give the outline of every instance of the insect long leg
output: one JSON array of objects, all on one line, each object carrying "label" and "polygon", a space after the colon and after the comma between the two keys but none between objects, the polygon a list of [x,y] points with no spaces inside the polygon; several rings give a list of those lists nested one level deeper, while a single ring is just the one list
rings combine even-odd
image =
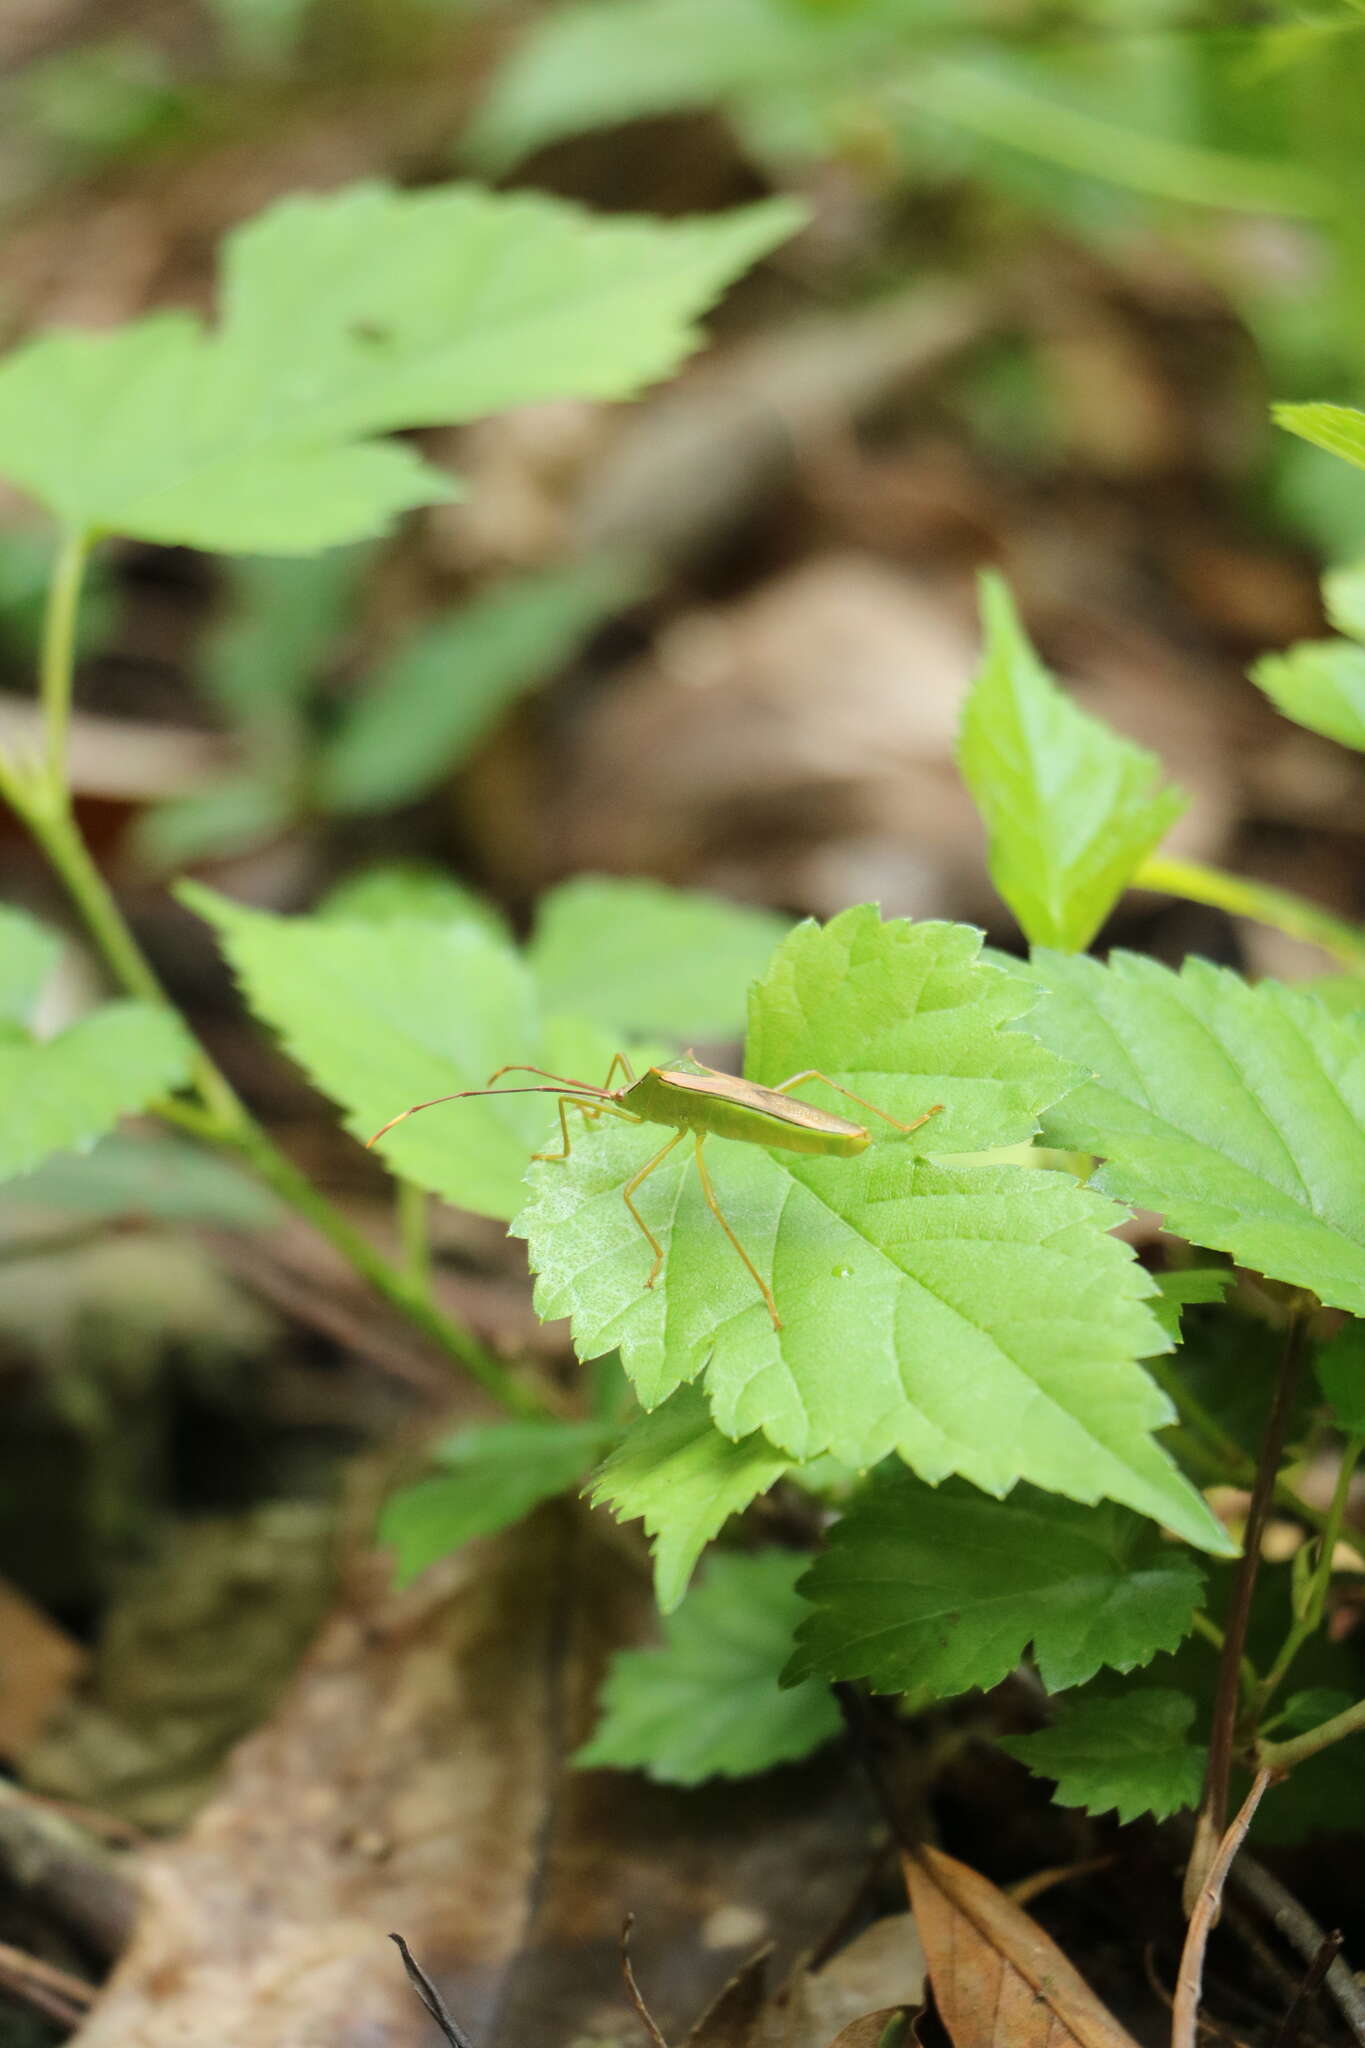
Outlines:
[{"label": "insect long leg", "polygon": [[628,1057],[623,1053],[619,1052],[614,1055],[603,1084],[604,1089],[610,1089],[613,1076],[619,1068],[623,1075],[627,1086],[633,1086],[637,1078]]},{"label": "insect long leg", "polygon": [[664,1255],[663,1247],[643,1219],[632,1198],[642,1183],[662,1162],[687,1133],[679,1129],[667,1142],[624,1186],[622,1192],[624,1202],[636,1224],[649,1243],[654,1253],[654,1261],[645,1284],[646,1288],[652,1288],[663,1263]]},{"label": "insect long leg", "polygon": [[554,1163],[562,1163],[570,1157],[571,1143],[566,1114],[566,1105],[573,1104],[579,1107],[589,1119],[605,1114],[615,1116],[634,1125],[644,1121],[632,1113],[610,1105],[582,1099],[570,1094],[563,1094],[556,1099],[563,1138],[563,1149],[560,1153],[540,1152],[531,1155],[533,1159]]},{"label": "insect long leg", "polygon": [[550,1081],[564,1084],[568,1089],[581,1088],[589,1092],[596,1092],[595,1084],[578,1082],[575,1078],[553,1073],[537,1066],[518,1063],[508,1063],[498,1068],[490,1075],[486,1086],[491,1088],[493,1082],[509,1071],[532,1072],[542,1076]]},{"label": "insect long leg", "polygon": [[720,1207],[703,1155],[704,1132],[697,1132],[696,1137],[696,1163],[699,1177],[707,1204],[758,1287],[769,1312],[775,1332],[783,1327],[771,1289],[762,1277]]},{"label": "insect long leg", "polygon": [[934,1105],[913,1122],[908,1124],[899,1121],[870,1101],[836,1083],[820,1070],[806,1069],[775,1085],[773,1093],[785,1093],[804,1081],[817,1078],[837,1093],[867,1109],[903,1132],[913,1132],[943,1110],[943,1104]]}]

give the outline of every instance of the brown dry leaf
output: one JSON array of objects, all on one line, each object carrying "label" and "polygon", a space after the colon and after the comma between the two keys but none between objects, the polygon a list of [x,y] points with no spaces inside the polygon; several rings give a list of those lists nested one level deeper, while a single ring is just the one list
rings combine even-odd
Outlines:
[{"label": "brown dry leaf", "polygon": [[85,1652],[8,1581],[0,1580],[0,1754],[11,1761],[33,1742],[57,1705],[66,1698],[86,1662]]},{"label": "brown dry leaf", "polygon": [[727,1984],[690,2034],[684,2048],[829,2048],[834,2037],[847,2048],[874,2048],[889,2020],[898,2012],[922,2004],[925,1978],[924,1957],[912,1915],[905,1913],[876,1921],[815,1972],[801,1965],[775,1993],[766,1992],[768,1949],[760,1952]]},{"label": "brown dry leaf", "polygon": [[1028,1915],[983,1876],[939,1851],[927,1847],[903,1858],[910,1898],[927,1955],[930,1980],[941,2018],[956,2048],[1114,2048],[1137,2048],[1134,2040],[1108,2012],[1060,1950]]},{"label": "brown dry leaf", "polygon": [[857,1885],[871,1819],[861,1792],[833,1759],[750,1783],[683,1795],[619,1773],[575,1773],[567,1761],[588,1732],[606,1655],[647,1627],[649,1580],[576,1511],[554,1507],[499,1540],[471,1546],[396,1596],[367,1565],[323,1633],[274,1720],[238,1748],[219,1793],[180,1841],[138,1855],[146,1902],[133,1943],[79,2040],[87,2048],[424,2048],[432,2036],[386,1936],[400,1931],[477,2047],[628,2037],[617,1956],[625,1908],[638,1914],[637,1970],[671,2040],[746,1953],[771,1930],[786,1954],[814,1940]]}]

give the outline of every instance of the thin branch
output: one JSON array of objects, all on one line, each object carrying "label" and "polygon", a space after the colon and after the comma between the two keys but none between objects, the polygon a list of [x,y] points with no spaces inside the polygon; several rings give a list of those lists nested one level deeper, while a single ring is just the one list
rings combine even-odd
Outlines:
[{"label": "thin branch", "polygon": [[422,2003],[452,2048],[472,2048],[470,2041],[448,2010],[434,1983],[413,1957],[404,1938],[395,1932],[388,1936],[398,1947],[407,1976]]},{"label": "thin branch", "polygon": [[1184,1893],[1186,1914],[1192,1914],[1205,1886],[1224,1829],[1230,1776],[1237,1734],[1242,1667],[1261,1550],[1294,1401],[1306,1356],[1310,1306],[1302,1300],[1292,1309],[1249,1504],[1241,1558],[1225,1628],[1210,1735],[1208,1766]]},{"label": "thin branch", "polygon": [[1217,1918],[1228,1873],[1264,1794],[1275,1774],[1261,1769],[1233,1823],[1224,1835],[1203,1882],[1190,1919],[1180,1966],[1173,2012],[1171,2048],[1197,2048],[1198,2014],[1208,1937]]},{"label": "thin branch", "polygon": [[1343,1937],[1339,1929],[1324,1937],[1284,2017],[1272,2048],[1295,2048],[1301,2037],[1303,2018],[1310,2003],[1317,1996],[1341,1950]]},{"label": "thin branch", "polygon": [[627,1991],[636,2012],[647,2032],[654,2048],[669,2048],[667,2043],[648,2008],[635,1977],[630,1955],[630,1936],[634,1921],[634,1913],[627,1913],[622,1925],[620,1941],[621,1968]]}]

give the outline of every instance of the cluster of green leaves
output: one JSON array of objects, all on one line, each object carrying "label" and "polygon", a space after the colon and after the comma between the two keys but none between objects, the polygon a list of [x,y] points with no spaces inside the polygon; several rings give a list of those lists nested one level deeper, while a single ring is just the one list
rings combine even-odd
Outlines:
[{"label": "cluster of green leaves", "polygon": [[[363,1139],[412,1103],[474,1091],[509,1061],[599,1082],[618,1050],[649,1060],[734,1033],[748,1004],[743,1074],[769,1087],[811,1070],[805,1099],[837,1113],[850,1092],[869,1103],[870,1150],[850,1160],[716,1142],[714,1173],[728,1223],[771,1284],[779,1325],[725,1235],[684,1148],[648,1176],[638,1202],[663,1252],[660,1275],[621,1195],[659,1148],[659,1130],[572,1114],[570,1156],[526,1164],[556,1127],[548,1090],[464,1099],[385,1131],[378,1150],[405,1185],[505,1222],[527,1243],[542,1315],[566,1317],[579,1356],[603,1361],[583,1417],[489,1424],[438,1449],[434,1472],[390,1502],[384,1528],[404,1575],[577,1483],[650,1538],[667,1642],[617,1664],[586,1763],[638,1764],[685,1782],[801,1755],[835,1728],[823,1680],[864,1680],[920,1704],[998,1683],[1027,1652],[1066,1715],[1016,1750],[1082,1804],[1162,1812],[1191,1795],[1203,1698],[1188,1652],[1206,1567],[1235,1548],[1200,1491],[1209,1474],[1163,1387],[1184,1311],[1214,1316],[1223,1273],[1212,1258],[1156,1283],[1115,1230],[1137,1203],[1191,1244],[1353,1317],[1365,1315],[1365,1020],[1360,1009],[1193,963],[1079,958],[1182,807],[1150,757],[1079,712],[1030,648],[1002,585],[985,588],[986,656],[964,713],[960,763],[989,831],[991,871],[1033,950],[1027,962],[990,958],[967,926],[883,919],[867,904],[803,926],[648,884],[584,879],[551,893],[524,948],[491,907],[425,870],[361,876],[308,917],[278,918],[190,884],[180,894],[215,927],[249,1004]],[[0,365],[0,466],[84,544],[108,531],[241,553],[305,554],[370,538],[399,510],[451,495],[452,482],[389,432],[556,393],[619,396],[677,363],[709,298],[798,219],[781,202],[681,225],[592,219],[552,201],[459,188],[413,196],[369,187],[284,203],[230,239],[219,325],[161,314],[105,336],[43,336]],[[222,818],[159,819],[165,850],[224,843],[307,802],[360,811],[417,795],[513,696],[564,657],[621,587],[592,564],[500,592],[408,642],[303,777],[312,685],[349,613],[359,557],[242,567],[240,611],[209,657],[210,688],[248,742],[248,772]],[[0,1177],[102,1138],[122,1112],[155,1105],[201,1070],[170,1011],[147,1002],[112,1003],[46,1040],[30,1029],[52,947],[17,914],[0,923]],[[704,1547],[776,1485],[842,1516],[810,1572],[787,1554],[717,1555],[695,1594],[686,1589]],[[736,18],[820,46],[904,26],[893,0],[822,12],[789,0],[750,0]],[[1361,1355],[1352,1340],[1321,1362],[1321,1386],[1353,1444],[1365,1422]],[[1360,458],[1359,416],[1312,407],[1286,424]],[[14,786],[39,837],[60,811],[50,763]],[[1283,708],[1330,734],[1318,683],[1274,689]],[[1360,592],[1343,581],[1336,616],[1354,634]],[[1290,1588],[1299,1632],[1317,1595]]]},{"label": "cluster of green leaves", "polygon": [[[643,1521],[654,1542],[661,1605],[676,1605],[701,1543],[773,1478],[786,1451],[785,1483],[836,1497],[843,1516],[796,1593],[785,1683],[860,1679],[918,1706],[999,1683],[1027,1651],[1047,1691],[1064,1695],[1052,1729],[1005,1744],[1070,1802],[1128,1817],[1190,1805],[1199,1790],[1214,1660],[1187,1637],[1197,1608],[1224,1598],[1191,1553],[1160,1538],[1154,1520],[1215,1553],[1228,1546],[1151,1494],[1158,1408],[1135,1397],[1148,1359],[1177,1343],[1187,1306],[1230,1333],[1216,1361],[1195,1356],[1189,1369],[1203,1427],[1255,1443],[1278,1344],[1270,1329],[1215,1309],[1230,1270],[1206,1263],[1168,1274],[1152,1318],[1136,1268],[1113,1260],[1112,1215],[1071,1209],[1101,1193],[1157,1213],[1170,1232],[1351,1315],[1365,1315],[1365,1036],[1357,1010],[1191,960],[1179,974],[1139,957],[1077,958],[1182,806],[1149,756],[1078,711],[1029,647],[1002,585],[985,581],[986,652],[963,717],[960,762],[988,828],[992,874],[1034,947],[1028,964],[977,959],[957,927],[883,927],[866,911],[792,933],[752,995],[746,1072],[764,1081],[812,1064],[902,1116],[941,1096],[967,1120],[880,1145],[849,1172],[833,1162],[726,1164],[727,1206],[780,1289],[790,1265],[793,1334],[774,1335],[754,1300],[713,1271],[705,1304],[678,1298],[707,1219],[678,1172],[651,1216],[670,1258],[663,1300],[628,1298],[617,1269],[640,1273],[641,1248],[613,1224],[609,1200],[636,1154],[634,1132],[585,1136],[568,1171],[538,1170],[524,1217],[545,1311],[570,1312],[581,1352],[616,1345],[647,1412],[595,1479],[593,1497]],[[695,1685],[742,1630],[743,1585],[718,1558],[659,1649],[620,1660],[588,1759],[685,1776],[739,1768],[724,1725],[709,1752],[697,1733]],[[1086,1193],[1059,1172],[980,1159],[1018,1134],[998,1094],[981,1126],[983,1066],[965,1051],[989,1015],[995,1052],[1026,1039],[1058,1059],[1009,1105],[1062,1154],[1099,1160]],[[1319,1361],[1320,1388],[1350,1440],[1365,1417],[1365,1370],[1353,1326]],[[1209,1445],[1184,1429],[1166,1431],[1166,1450],[1207,1476]],[[996,974],[1030,996],[1026,1008],[976,1011],[960,997],[997,998]],[[1323,1812],[1321,1758],[1305,1771],[1304,1821]],[[1275,1593],[1282,1637],[1301,1599],[1282,1572]],[[959,1001],[922,970],[951,963]],[[1030,1328],[1043,1335],[1050,1374],[1020,1339]],[[1304,1695],[1284,1709],[1284,1726],[1308,1725]],[[1065,1277],[1051,1262],[1064,1238],[1077,1262]],[[743,1748],[752,1760],[759,1707],[751,1700]],[[951,1169],[956,1133],[976,1156]],[[767,1761],[791,1754],[786,1721]],[[757,1599],[753,1643],[769,1639]]]},{"label": "cluster of green leaves", "polygon": [[108,333],[47,332],[0,364],[0,472],[32,496],[72,535],[111,534],[238,553],[305,554],[370,537],[407,509],[457,496],[454,479],[390,436],[396,429],[469,420],[506,406],[564,395],[618,398],[669,372],[696,341],[695,319],[731,279],[800,224],[800,209],[778,199],[712,218],[668,223],[623,218],[595,219],[564,203],[530,194],[500,195],[461,185],[403,194],[376,184],[285,199],[227,237],[218,323],[212,332],[188,312],[154,313]]}]

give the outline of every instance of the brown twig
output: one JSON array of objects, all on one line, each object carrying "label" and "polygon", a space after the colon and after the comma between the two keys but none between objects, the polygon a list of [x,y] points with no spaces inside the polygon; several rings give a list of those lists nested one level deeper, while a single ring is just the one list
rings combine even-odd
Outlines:
[{"label": "brown twig", "polygon": [[1196,2048],[1199,2004],[1205,1956],[1209,1935],[1216,1920],[1227,1876],[1273,1774],[1265,1770],[1258,1773],[1231,1827],[1225,1833],[1206,1876],[1190,1918],[1177,1982],[1171,2037],[1172,2048]]},{"label": "brown twig", "polygon": [[115,1958],[128,1941],[136,1910],[136,1891],[129,1877],[110,1851],[62,1814],[13,1785],[0,1780],[0,1873],[38,1906],[79,1937],[102,1958]]},{"label": "brown twig", "polygon": [[1192,1916],[1202,1895],[1224,1831],[1230,1777],[1236,1741],[1241,1672],[1263,1540],[1293,1404],[1305,1360],[1310,1307],[1301,1301],[1292,1309],[1250,1499],[1243,1544],[1221,1652],[1205,1782],[1184,1889],[1185,1911]]},{"label": "brown twig", "polygon": [[1339,1954],[1344,1939],[1339,1929],[1325,1936],[1304,1977],[1284,2017],[1271,2048],[1296,2048],[1301,2039],[1303,2019],[1308,2007],[1324,1984],[1332,1965]]},{"label": "brown twig", "polygon": [[422,2003],[452,2048],[473,2048],[468,2038],[450,2013],[434,1983],[413,1957],[403,1937],[392,1932],[389,1937],[398,1947],[407,1976]]},{"label": "brown twig", "polygon": [[72,2032],[86,2015],[95,1997],[95,1989],[83,1980],[8,1943],[0,1942],[0,1984],[12,1994]]},{"label": "brown twig", "polygon": [[644,1999],[635,1977],[630,1955],[630,1937],[634,1922],[634,1913],[627,1913],[622,1925],[620,1940],[620,1951],[622,1975],[631,2001],[655,2048],[667,2048],[667,2044]]}]

